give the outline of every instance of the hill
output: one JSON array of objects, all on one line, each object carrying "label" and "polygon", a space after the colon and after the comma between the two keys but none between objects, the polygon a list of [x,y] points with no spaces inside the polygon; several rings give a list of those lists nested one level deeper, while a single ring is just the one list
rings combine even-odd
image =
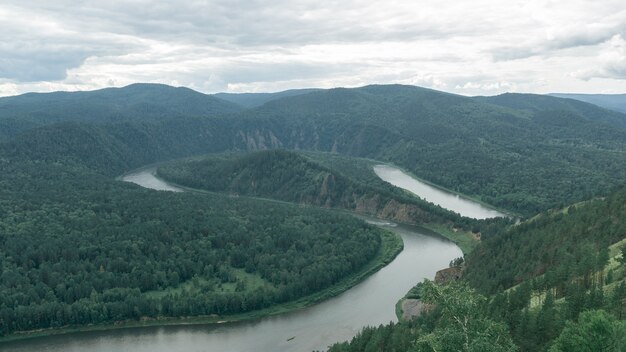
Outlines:
[{"label": "hill", "polygon": [[282,98],[304,94],[319,90],[320,89],[294,89],[273,93],[218,93],[213,95],[216,97],[231,102],[246,108],[251,108],[260,106],[270,101]]},{"label": "hill", "polygon": [[[191,188],[236,195],[269,198],[289,202],[331,208],[339,208],[385,219],[413,224],[437,224],[460,228],[468,231],[478,226],[498,221],[477,221],[462,217],[433,204],[412,196],[401,190],[377,179],[371,168],[373,163],[349,158],[345,161],[339,156],[320,153],[308,153],[304,154],[285,150],[269,150],[246,153],[226,153],[173,161],[160,165],[157,170],[158,176],[176,184]],[[352,165],[350,169],[363,174],[358,175],[347,173],[348,167],[333,167],[339,164],[347,165],[348,161]]]},{"label": "hill", "polygon": [[573,99],[585,102],[623,113],[626,113],[626,94],[580,94],[558,93],[552,93],[551,96],[563,98]]},{"label": "hill", "polygon": [[67,121],[104,124],[103,123],[151,121],[189,116],[211,116],[238,111],[242,109],[234,104],[218,98],[200,93],[187,88],[175,88],[170,86],[157,84],[133,84],[122,88],[108,88],[94,91],[74,92],[32,93],[17,96],[0,98],[0,125],[8,129],[4,131],[5,136],[10,136],[29,127]]},{"label": "hill", "polygon": [[[603,199],[594,199],[556,211],[547,212],[511,228],[499,236],[484,240],[466,259],[461,281],[438,287],[427,281],[417,286],[417,297],[431,307],[416,319],[374,328],[366,328],[349,343],[340,343],[331,347],[330,351],[394,350],[399,351],[465,350],[496,351],[572,351],[574,341],[586,350],[621,351],[626,331],[626,263],[623,257],[626,246],[626,190],[621,190]],[[572,329],[579,338],[572,337]]]},{"label": "hill", "polygon": [[555,113],[559,111],[571,114],[570,119],[561,121],[563,122],[572,123],[572,119],[586,120],[590,122],[599,122],[615,126],[621,128],[626,128],[626,114],[610,110],[598,108],[597,104],[574,98],[567,99],[567,96],[547,95],[506,93],[501,95],[489,97],[475,97],[476,100],[487,103],[511,108],[532,113],[531,118],[545,118],[546,113]]},{"label": "hill", "polygon": [[597,256],[610,245],[626,237],[626,191],[623,190],[603,199],[596,199],[570,206],[561,211],[555,211],[544,213],[514,227],[501,235],[485,241],[467,260],[466,278],[476,287],[485,292],[494,293],[499,288],[509,288],[523,281],[545,274],[549,276],[560,277],[562,282],[566,277],[578,276],[590,269],[587,267],[598,262]]}]

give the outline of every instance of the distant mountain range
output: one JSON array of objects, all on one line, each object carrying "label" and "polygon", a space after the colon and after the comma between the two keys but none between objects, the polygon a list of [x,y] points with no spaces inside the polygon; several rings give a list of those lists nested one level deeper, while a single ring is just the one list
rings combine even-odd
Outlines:
[{"label": "distant mountain range", "polygon": [[273,93],[220,93],[214,94],[215,97],[234,103],[247,108],[251,108],[260,106],[270,101],[286,97],[300,95],[320,90],[318,89],[294,89]]},{"label": "distant mountain range", "polygon": [[573,99],[589,103],[608,109],[624,113],[626,113],[626,94],[580,94],[558,93],[551,94],[551,96],[563,98]]}]

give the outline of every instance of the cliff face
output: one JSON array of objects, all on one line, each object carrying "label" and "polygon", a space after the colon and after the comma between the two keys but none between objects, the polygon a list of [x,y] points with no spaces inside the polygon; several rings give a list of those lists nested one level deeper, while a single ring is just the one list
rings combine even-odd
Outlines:
[{"label": "cliff face", "polygon": [[420,219],[420,216],[425,212],[415,205],[403,203],[395,199],[387,200],[383,200],[379,195],[359,198],[353,210],[359,213],[374,216],[378,218],[409,224],[416,224],[418,223],[417,219]]},{"label": "cliff face", "polygon": [[440,285],[444,285],[450,282],[455,281],[461,278],[462,272],[460,267],[452,267],[444,269],[438,271],[435,276],[435,282]]}]

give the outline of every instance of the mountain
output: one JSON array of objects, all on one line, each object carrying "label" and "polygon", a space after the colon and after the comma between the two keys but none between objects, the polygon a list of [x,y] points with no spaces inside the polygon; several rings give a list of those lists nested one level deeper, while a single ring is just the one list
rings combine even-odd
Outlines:
[{"label": "mountain", "polygon": [[[259,107],[226,114],[133,120],[122,122],[99,124],[102,131],[126,146],[131,156],[138,156],[130,165],[141,166],[140,161],[148,163],[169,159],[232,150],[290,149],[328,152],[392,162],[431,182],[525,216],[531,216],[541,211],[605,194],[626,182],[626,129],[616,127],[616,120],[623,115],[587,104],[570,106],[571,101],[555,98],[535,103],[537,97],[520,95],[496,99],[470,98],[412,86],[392,85],[376,85],[358,88],[321,90],[270,101]],[[62,129],[49,125],[40,128],[56,130],[46,143],[63,145],[65,137]],[[22,143],[29,146],[27,152],[46,154],[46,150],[35,143],[27,143],[25,135],[5,144]]]},{"label": "mountain", "polygon": [[246,108],[251,108],[260,106],[270,101],[276,100],[281,98],[305,94],[319,90],[320,89],[296,89],[273,93],[220,93],[214,94],[215,97],[234,103]]},{"label": "mountain", "polygon": [[281,127],[272,131],[279,147],[301,149],[328,150],[343,154],[390,161],[406,168],[418,176],[439,185],[480,198],[485,202],[528,215],[556,206],[561,202],[570,203],[587,198],[590,194],[606,192],[626,179],[626,130],[620,129],[609,123],[611,117],[604,118],[606,110],[587,105],[582,113],[575,113],[557,105],[552,111],[542,109],[531,111],[483,102],[479,100],[417,87],[395,85],[377,86],[349,89],[332,89],[271,101],[258,108],[246,111],[241,115],[272,121],[272,125]]},{"label": "mountain", "polygon": [[[599,109],[597,105],[602,106],[608,109],[608,107],[589,101],[574,98],[568,99],[563,99],[568,96],[558,97],[554,95],[521,94],[513,93],[506,93],[501,95],[489,97],[475,97],[476,100],[487,103],[511,108],[536,114],[542,112],[554,112],[558,111],[567,112],[572,114],[579,118],[600,122],[622,128],[626,128],[626,114],[618,112]],[[626,99],[624,104],[626,107]]]},{"label": "mountain", "polygon": [[72,121],[90,123],[109,123],[135,121],[151,121],[189,116],[211,117],[217,115],[241,111],[240,107],[227,101],[182,87],[177,88],[159,84],[134,84],[121,88],[108,88],[94,91],[76,92],[30,93],[17,96],[0,98],[0,125],[12,130],[5,131],[5,135],[13,135],[30,127],[58,122]]},{"label": "mountain", "polygon": [[619,112],[626,113],[626,94],[582,94],[560,93],[552,93],[551,96],[563,98],[573,99],[593,104],[608,109],[614,110]]}]

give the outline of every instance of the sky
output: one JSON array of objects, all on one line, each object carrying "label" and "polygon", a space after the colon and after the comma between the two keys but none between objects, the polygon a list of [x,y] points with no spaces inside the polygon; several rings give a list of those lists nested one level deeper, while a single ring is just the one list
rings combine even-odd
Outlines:
[{"label": "sky", "polygon": [[1,0],[0,5],[0,97],[30,92],[90,90],[146,82],[188,87],[205,93],[224,92],[268,92],[307,87],[331,88],[395,83],[416,85],[464,95],[492,95],[508,92],[546,93],[553,92],[598,93],[626,93],[626,4],[624,0],[578,1],[544,1],[350,0],[332,1],[287,0],[131,1]]}]

